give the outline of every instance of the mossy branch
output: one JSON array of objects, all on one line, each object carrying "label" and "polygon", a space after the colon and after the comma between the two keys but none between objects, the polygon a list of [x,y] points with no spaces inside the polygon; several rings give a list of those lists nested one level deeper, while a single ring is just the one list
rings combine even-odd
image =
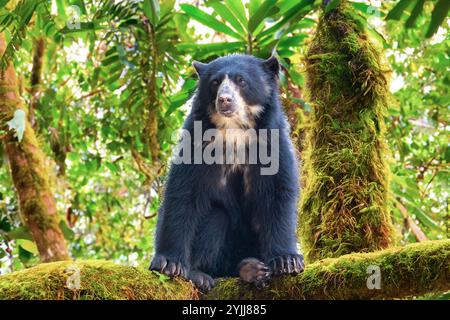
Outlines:
[{"label": "mossy branch", "polygon": [[[321,260],[307,266],[305,272],[296,276],[285,276],[274,279],[268,288],[256,289],[242,283],[237,279],[222,279],[209,294],[202,296],[187,282],[180,279],[163,280],[155,273],[131,267],[122,266],[106,261],[81,261],[73,262],[67,261],[42,264],[32,268],[0,276],[0,299],[200,299],[372,299],[401,298],[426,294],[444,292],[450,290],[450,240],[441,240],[424,242],[401,247],[397,247],[371,253],[354,253],[335,258]],[[379,266],[381,274],[381,288],[369,290],[367,284],[369,266]],[[77,272],[79,272],[79,289],[77,289]]]},{"label": "mossy branch", "polygon": [[[335,258],[323,259],[307,266],[303,274],[293,277],[286,276],[274,280],[267,290],[253,290],[248,287],[239,285],[236,279],[221,281],[207,298],[230,299],[379,299],[402,298],[422,295],[428,293],[438,293],[450,290],[450,240],[440,240],[423,242],[401,247],[395,247],[370,253],[354,253]],[[370,275],[367,270],[370,265],[380,267],[381,283],[380,289],[368,289],[367,282]]]}]

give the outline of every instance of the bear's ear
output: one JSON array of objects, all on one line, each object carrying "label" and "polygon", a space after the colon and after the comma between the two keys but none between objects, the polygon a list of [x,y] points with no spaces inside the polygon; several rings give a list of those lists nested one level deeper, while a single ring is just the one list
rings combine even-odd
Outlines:
[{"label": "bear's ear", "polygon": [[273,56],[268,59],[263,61],[263,65],[265,69],[266,69],[268,73],[277,78],[279,71],[280,68],[278,60],[275,56]]},{"label": "bear's ear", "polygon": [[199,62],[200,61],[194,61],[193,64],[194,68],[195,68],[198,75],[201,76],[205,69],[206,69],[207,65],[207,64]]}]

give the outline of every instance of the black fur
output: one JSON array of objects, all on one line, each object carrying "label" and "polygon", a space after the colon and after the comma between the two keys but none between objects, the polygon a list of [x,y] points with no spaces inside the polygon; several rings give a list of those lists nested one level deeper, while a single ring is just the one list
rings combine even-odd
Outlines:
[{"label": "black fur", "polygon": [[[297,253],[295,232],[297,220],[296,209],[299,188],[298,181],[297,164],[289,136],[289,131],[286,120],[281,108],[278,95],[278,63],[277,59],[262,60],[251,56],[233,55],[217,59],[208,64],[194,64],[200,76],[198,89],[193,101],[192,109],[183,126],[193,134],[193,120],[202,121],[204,130],[214,127],[209,115],[214,106],[217,88],[210,82],[215,79],[222,80],[226,73],[232,80],[238,75],[245,79],[245,86],[241,88],[241,93],[247,103],[262,106],[264,110],[255,121],[255,129],[280,129],[280,157],[278,174],[265,176],[260,174],[260,164],[246,165],[249,171],[247,193],[245,192],[242,170],[228,171],[226,186],[220,187],[218,183],[223,177],[223,165],[189,164],[171,165],[165,192],[164,202],[160,210],[156,236],[156,254],[150,268],[171,275],[180,275],[192,280],[197,286],[204,290],[209,290],[214,284],[212,277],[239,276],[238,266],[245,258],[256,258],[271,268],[266,276],[272,274],[295,273],[303,271],[303,257]],[[258,278],[259,284],[264,283],[266,279]]]}]

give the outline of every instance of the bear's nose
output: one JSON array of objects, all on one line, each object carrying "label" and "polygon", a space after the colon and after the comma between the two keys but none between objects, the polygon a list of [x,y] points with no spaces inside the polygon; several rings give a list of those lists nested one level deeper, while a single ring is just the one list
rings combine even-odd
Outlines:
[{"label": "bear's nose", "polygon": [[226,105],[231,104],[233,100],[231,95],[227,94],[224,94],[220,95],[218,99],[221,104],[225,106]]}]

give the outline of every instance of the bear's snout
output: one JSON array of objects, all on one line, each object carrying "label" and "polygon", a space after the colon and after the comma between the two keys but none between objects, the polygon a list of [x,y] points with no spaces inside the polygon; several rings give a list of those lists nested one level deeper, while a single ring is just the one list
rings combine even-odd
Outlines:
[{"label": "bear's snout", "polygon": [[217,111],[226,116],[232,115],[234,113],[235,109],[235,105],[234,100],[232,95],[228,93],[223,93],[219,95],[218,94],[217,103]]}]

